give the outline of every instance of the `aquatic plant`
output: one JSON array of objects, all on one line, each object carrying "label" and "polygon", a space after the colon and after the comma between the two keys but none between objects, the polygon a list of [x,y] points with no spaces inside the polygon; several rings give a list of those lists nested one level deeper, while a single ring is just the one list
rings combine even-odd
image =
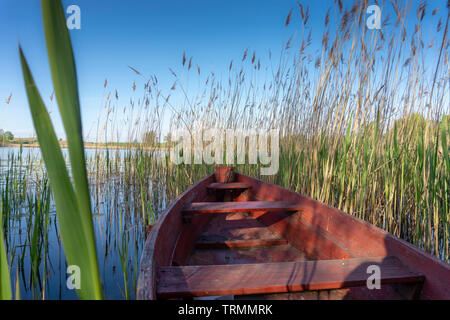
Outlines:
[{"label": "aquatic plant", "polygon": [[34,125],[52,188],[62,240],[65,250],[66,258],[69,264],[78,266],[80,270],[81,286],[77,290],[79,297],[83,299],[102,299],[102,291],[99,276],[95,242],[93,228],[89,189],[87,181],[78,91],[75,64],[69,34],[66,26],[64,12],[60,1],[41,0],[46,42],[55,93],[67,138],[73,184],[70,177],[51,121],[33,78],[21,48],[19,48],[24,80],[29,103]]}]

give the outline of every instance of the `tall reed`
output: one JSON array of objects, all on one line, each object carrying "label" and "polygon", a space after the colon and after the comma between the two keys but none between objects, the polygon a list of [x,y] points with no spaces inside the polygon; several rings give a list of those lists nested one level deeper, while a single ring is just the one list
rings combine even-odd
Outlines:
[{"label": "tall reed", "polygon": [[36,86],[21,48],[19,50],[27,94],[34,125],[52,188],[63,243],[67,260],[69,264],[78,266],[80,271],[81,285],[77,290],[79,297],[85,299],[102,299],[102,291],[99,276],[95,242],[92,224],[92,217],[89,190],[87,181],[77,81],[75,66],[69,34],[66,26],[63,8],[59,1],[43,0],[41,2],[47,48],[55,93],[68,141],[69,153],[73,185],[70,179],[62,153],[48,113]]},{"label": "tall reed", "polygon": [[3,233],[3,214],[2,209],[0,204],[0,300],[10,300],[12,297],[9,269],[8,259],[6,251]]},{"label": "tall reed", "polygon": [[[276,62],[269,51],[269,67],[262,66],[257,51],[250,55],[246,48],[240,65],[232,62],[225,74],[201,74],[200,67],[191,70],[192,60],[183,53],[182,65],[175,71],[171,70],[175,82],[168,93],[159,88],[157,78],[153,76],[143,82],[143,95],[137,102],[131,101],[133,115],[125,121],[118,120],[109,125],[105,136],[114,137],[116,132],[129,128],[128,142],[139,141],[146,131],[154,130],[161,142],[162,133],[158,125],[158,116],[166,112],[171,115],[171,130],[244,129],[280,129],[280,168],[277,175],[259,177],[302,193],[370,222],[445,260],[449,259],[450,212],[448,151],[449,147],[449,99],[448,12],[429,11],[425,2],[411,10],[412,3],[401,4],[397,1],[383,4],[385,10],[391,7],[395,15],[392,21],[384,14],[381,30],[369,30],[366,26],[365,2],[355,1],[349,5],[337,5],[329,9],[324,21],[322,42],[318,49],[313,46],[308,8],[300,4],[298,12],[291,11],[285,21],[287,27],[297,22],[297,32],[285,43]],[[147,175],[142,175],[137,167],[127,167],[131,180],[138,176],[165,178],[170,192],[177,194],[213,169],[208,165],[174,165],[167,159],[148,167]],[[150,163],[153,157],[143,143],[141,153],[131,155],[131,160]],[[107,95],[105,112],[109,119],[116,119],[115,114],[122,112]],[[236,165],[242,172],[258,176],[260,166]],[[428,27],[435,30],[435,39],[429,39],[423,34]],[[198,90],[189,80],[198,76]],[[142,72],[133,69],[138,75],[141,80]],[[432,25],[426,23],[428,15]]]}]

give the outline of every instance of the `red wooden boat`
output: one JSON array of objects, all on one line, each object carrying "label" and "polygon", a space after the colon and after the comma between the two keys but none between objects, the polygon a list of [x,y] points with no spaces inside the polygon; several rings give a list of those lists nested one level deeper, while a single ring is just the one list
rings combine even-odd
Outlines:
[{"label": "red wooden boat", "polygon": [[[137,295],[137,299],[164,299],[206,297],[210,296],[235,299],[450,299],[450,265],[436,258],[368,223],[305,196],[242,174],[235,173],[232,167],[218,167],[215,173],[200,181],[184,192],[166,209],[148,235],[141,259]],[[368,280],[373,287],[378,266],[380,287],[369,289]]]}]

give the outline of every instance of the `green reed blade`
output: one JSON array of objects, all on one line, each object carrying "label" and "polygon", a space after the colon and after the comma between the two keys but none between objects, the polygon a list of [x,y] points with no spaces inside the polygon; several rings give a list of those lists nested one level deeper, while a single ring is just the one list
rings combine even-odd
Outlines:
[{"label": "green reed blade", "polygon": [[1,206],[0,208],[0,300],[11,300],[12,296],[9,271],[8,262],[5,245],[3,234],[3,228],[2,215],[3,217]]},{"label": "green reed blade", "polygon": [[52,0],[41,0],[45,36],[49,61],[56,97],[63,122],[67,138],[72,175],[75,187],[75,193],[80,209],[79,214],[84,216],[82,219],[86,233],[87,241],[90,245],[88,249],[91,265],[90,269],[95,270],[96,284],[98,290],[100,290],[100,282],[98,272],[98,267],[92,221],[92,216],[89,189],[86,170],[84,148],[82,134],[82,128],[76,70],[72,47],[68,30],[66,27],[66,20],[61,2]]},{"label": "green reed blade", "polygon": [[[56,98],[65,130],[69,149],[69,153],[72,175],[75,187],[75,195],[80,208],[80,214],[84,216],[82,222],[86,231],[93,229],[91,216],[92,218],[90,199],[85,162],[84,147],[83,142],[77,79],[76,71],[72,47],[68,30],[66,26],[66,20],[61,2],[52,0],[41,0],[45,36],[49,61]],[[92,258],[95,254],[95,247],[89,248],[92,261],[92,268],[97,269],[97,260]],[[94,243],[94,235],[92,231],[86,234],[89,243]]]},{"label": "green reed blade", "polygon": [[441,138],[441,143],[445,164],[446,162],[447,170],[449,170],[450,168],[449,145],[447,140],[447,136],[449,132],[450,117],[446,115],[442,120],[439,127]]},{"label": "green reed blade", "polygon": [[77,292],[81,299],[102,299],[102,294],[97,265],[97,260],[93,235],[93,229],[87,227],[86,218],[92,223],[90,214],[83,214],[76,197],[52,123],[35,83],[21,48],[19,47],[20,56],[27,95],[34,125],[54,196],[56,210],[67,261],[71,265],[78,265],[81,271],[81,287]]},{"label": "green reed blade", "polygon": [[18,267],[16,270],[15,291],[15,300],[19,300],[21,299],[20,290],[19,273]]}]

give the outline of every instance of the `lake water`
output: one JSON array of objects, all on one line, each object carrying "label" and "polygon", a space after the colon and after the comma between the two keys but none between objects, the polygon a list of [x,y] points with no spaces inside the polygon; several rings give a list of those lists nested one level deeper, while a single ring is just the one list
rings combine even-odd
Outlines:
[{"label": "lake water", "polygon": [[[0,148],[0,191],[2,195],[10,194],[2,204],[4,215],[9,214],[6,218],[7,230],[5,236],[8,249],[8,254],[12,266],[10,270],[13,288],[18,274],[20,287],[21,299],[77,299],[76,291],[68,289],[66,282],[68,277],[64,251],[58,232],[58,226],[54,207],[51,201],[48,218],[38,233],[39,244],[37,256],[31,252],[32,234],[30,230],[34,230],[36,206],[36,196],[39,192],[44,170],[39,148],[23,148],[20,162],[18,159],[20,148]],[[124,157],[127,150],[102,150],[86,149],[86,155],[90,177],[94,227],[96,240],[100,274],[106,299],[134,299],[138,273],[138,265],[146,234],[146,223],[143,218],[142,207],[137,206],[135,194],[139,193],[135,186],[123,183],[123,178],[120,174],[102,179],[93,171],[96,156],[108,154],[108,161],[114,162],[115,156]],[[158,198],[158,203],[152,207],[156,216],[165,206],[165,201]],[[24,191],[25,195],[14,195],[11,188]],[[33,274],[33,265],[37,266],[38,272]],[[67,149],[62,149],[66,159],[68,155]],[[10,161],[14,154],[15,161]],[[27,187],[22,187],[26,180]]]}]

